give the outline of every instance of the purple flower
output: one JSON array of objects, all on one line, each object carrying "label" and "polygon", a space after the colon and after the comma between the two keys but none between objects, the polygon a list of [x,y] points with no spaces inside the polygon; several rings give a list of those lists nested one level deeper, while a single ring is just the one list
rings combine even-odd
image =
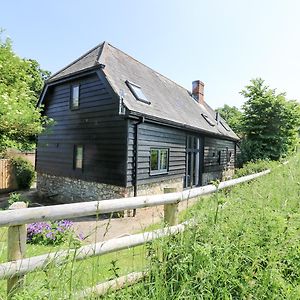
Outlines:
[{"label": "purple flower", "polygon": [[[29,224],[27,228],[27,241],[31,243],[43,244],[44,245],[53,244],[57,244],[61,243],[66,240],[66,234],[70,233],[74,234],[72,227],[73,227],[73,222],[66,220],[62,220],[57,222],[41,222]],[[80,239],[83,240],[83,236],[80,236]]]}]

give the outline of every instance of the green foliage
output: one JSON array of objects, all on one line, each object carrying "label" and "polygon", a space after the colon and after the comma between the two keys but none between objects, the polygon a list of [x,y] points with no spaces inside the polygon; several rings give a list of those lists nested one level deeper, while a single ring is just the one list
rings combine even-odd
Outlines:
[{"label": "green foliage", "polygon": [[224,192],[220,191],[219,197],[224,198],[219,208],[218,220],[215,224],[216,200],[215,195],[201,199],[189,214],[197,220],[197,226],[189,228],[186,232],[173,237],[157,241],[150,246],[150,276],[145,278],[142,283],[105,297],[105,299],[235,299],[300,299],[300,266],[299,245],[300,223],[299,204],[300,160],[299,156],[286,165],[278,167],[274,172],[250,183],[243,184]]},{"label": "green foliage", "polygon": [[28,199],[21,194],[19,193],[10,193],[8,201],[8,204],[11,205],[16,202],[23,202],[27,203],[28,206],[29,202],[29,199]]},{"label": "green foliage", "polygon": [[11,161],[14,167],[14,171],[15,173],[18,186],[19,189],[29,189],[31,186],[33,182],[35,177],[35,173],[34,168],[30,162],[20,157],[14,157],[16,158],[11,158]]},{"label": "green foliage", "polygon": [[290,153],[296,149],[298,141],[298,134],[300,123],[300,105],[295,101],[287,101],[284,93],[277,94],[275,89],[271,89],[265,85],[264,80],[259,78],[251,80],[251,85],[246,86],[240,93],[247,99],[243,107],[244,112],[242,120],[242,127],[245,137],[241,145],[241,149],[244,161],[263,159],[277,160],[282,157]]},{"label": "green foliage", "polygon": [[227,123],[230,127],[236,134],[241,135],[242,133],[242,123],[241,125],[242,119],[242,113],[237,107],[233,106],[232,107],[226,104],[221,108],[217,108],[216,111],[219,112],[222,117]]},{"label": "green foliage", "polygon": [[248,175],[253,174],[266,170],[270,168],[272,164],[273,163],[268,160],[258,160],[254,162],[251,162],[253,161],[245,163],[242,168],[238,169],[236,169],[234,176],[234,178],[236,178]]},{"label": "green foliage", "polygon": [[15,147],[22,150],[32,148],[35,140],[35,135],[40,133],[50,120],[41,115],[41,109],[36,107],[37,100],[45,79],[49,73],[41,69],[38,63],[33,60],[22,59],[13,52],[11,42],[8,38],[4,41],[1,40],[1,30],[0,32],[0,152],[10,147]]}]

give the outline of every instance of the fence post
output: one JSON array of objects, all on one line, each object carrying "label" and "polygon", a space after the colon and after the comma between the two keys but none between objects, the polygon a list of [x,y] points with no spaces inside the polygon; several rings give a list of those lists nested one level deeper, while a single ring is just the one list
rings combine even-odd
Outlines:
[{"label": "fence post", "polygon": [[[8,229],[7,253],[7,257],[8,261],[14,261],[25,257],[27,232],[26,231],[26,225],[18,225],[16,226],[10,226]],[[24,276],[13,276],[7,280],[7,299],[11,299],[14,294],[23,286]],[[8,208],[11,210],[26,208],[27,204],[23,202],[15,202]]]},{"label": "fence post", "polygon": [[[173,203],[171,204],[165,204],[164,207],[164,220],[165,224],[170,226],[177,225],[178,223],[178,203]],[[177,192],[176,188],[164,188],[164,193],[170,193]]]}]

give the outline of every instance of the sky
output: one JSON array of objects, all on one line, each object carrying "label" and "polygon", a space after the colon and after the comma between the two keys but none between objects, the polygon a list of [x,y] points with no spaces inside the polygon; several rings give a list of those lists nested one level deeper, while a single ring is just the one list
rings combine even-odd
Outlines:
[{"label": "sky", "polygon": [[40,63],[41,67],[54,73],[68,64],[93,47],[105,40],[155,70],[190,90],[194,79],[205,82],[205,101],[214,108],[221,107],[225,104],[241,107],[245,100],[239,93],[253,78],[262,77],[271,88],[276,88],[278,92],[286,92],[287,98],[300,100],[300,1],[296,0],[178,0],[84,0],[56,0],[48,1],[28,0],[24,1],[10,0],[1,0],[0,28],[6,29],[1,38],[9,36],[13,42],[13,50],[21,57],[36,59]]}]

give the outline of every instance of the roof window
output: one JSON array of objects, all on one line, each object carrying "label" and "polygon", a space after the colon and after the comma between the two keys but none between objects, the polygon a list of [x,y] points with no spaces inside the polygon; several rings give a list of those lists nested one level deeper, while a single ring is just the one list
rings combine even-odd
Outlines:
[{"label": "roof window", "polygon": [[225,122],[220,121],[221,125],[223,126],[226,131],[230,131],[230,128],[226,125],[228,124],[223,123]]},{"label": "roof window", "polygon": [[152,104],[151,103],[144,94],[140,86],[137,85],[131,82],[127,81],[126,82],[130,90],[137,100],[138,100],[145,103],[150,104]]},{"label": "roof window", "polygon": [[211,119],[210,118],[208,115],[202,113],[201,116],[202,114],[202,116],[207,122],[210,126],[215,126],[215,124],[213,120]]}]

